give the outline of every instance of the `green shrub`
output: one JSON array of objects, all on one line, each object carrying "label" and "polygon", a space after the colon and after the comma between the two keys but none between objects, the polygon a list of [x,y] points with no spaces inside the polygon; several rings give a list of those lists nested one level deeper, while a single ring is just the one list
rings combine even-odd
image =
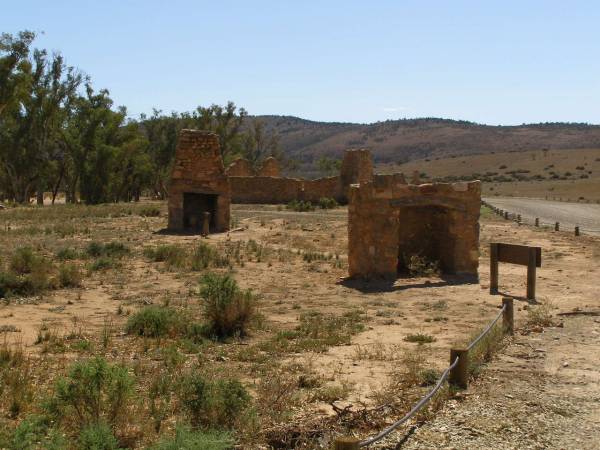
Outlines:
[{"label": "green shrub", "polygon": [[202,270],[208,268],[209,266],[216,267],[226,267],[230,266],[230,262],[228,258],[221,255],[216,248],[201,241],[195,248],[190,258],[190,265],[192,270]]},{"label": "green shrub", "polygon": [[86,248],[86,252],[89,256],[97,258],[99,257],[118,258],[122,258],[130,253],[130,249],[122,243],[118,242],[111,242],[104,244],[95,241],[91,241]]},{"label": "green shrub", "polygon": [[0,272],[0,298],[6,298],[15,295],[25,295],[29,293],[29,290],[24,282],[23,277],[20,277],[11,272]]},{"label": "green shrub", "polygon": [[53,393],[45,406],[48,413],[58,422],[64,422],[70,425],[74,424],[80,429],[90,425],[105,422],[113,425],[120,415],[126,411],[128,402],[133,391],[133,380],[125,367],[108,363],[101,356],[74,362],[71,366],[67,376],[58,378],[55,384]]},{"label": "green shrub", "polygon": [[162,337],[172,332],[179,321],[176,312],[172,309],[166,307],[156,306],[149,306],[139,310],[128,319],[126,326],[126,332],[129,334],[134,334],[147,337]]},{"label": "green shrub", "polygon": [[250,405],[251,397],[241,382],[235,379],[220,379],[216,380],[205,378],[199,371],[192,371],[182,379],[179,394],[181,403],[189,415],[191,423],[196,427],[221,428],[232,428],[234,424],[239,422],[244,412]]},{"label": "green shrub", "polygon": [[119,265],[113,258],[102,256],[93,261],[89,266],[89,271],[98,271],[111,269],[116,267]]},{"label": "green shrub", "polygon": [[241,290],[234,279],[229,275],[224,275],[209,273],[203,276],[201,280],[200,295],[203,301],[202,306],[207,324],[213,335],[217,337],[226,337],[236,335],[245,336],[248,327],[256,312],[256,298],[250,290]]},{"label": "green shrub", "polygon": [[332,198],[327,197],[323,197],[319,199],[318,206],[322,209],[333,209],[338,207],[339,206],[336,200]]},{"label": "green shrub", "polygon": [[78,257],[78,253],[75,249],[71,248],[63,248],[56,252],[56,255],[57,259],[64,261],[77,259]]},{"label": "green shrub", "polygon": [[164,438],[158,443],[151,448],[151,450],[229,450],[233,448],[234,442],[230,434],[225,432],[213,431],[193,431],[188,428],[182,427],[177,427],[174,438]]},{"label": "green shrub", "polygon": [[171,269],[175,268],[180,269],[185,268],[187,263],[187,252],[183,247],[176,245],[160,245],[154,248],[148,248],[144,249],[144,255],[151,260],[157,262],[164,262],[167,268]]},{"label": "green shrub", "polygon": [[41,257],[35,254],[30,247],[19,247],[11,257],[9,266],[11,271],[18,275],[29,274],[40,271],[47,262]]},{"label": "green shrub", "polygon": [[118,442],[114,435],[110,426],[104,422],[97,423],[93,423],[84,427],[79,434],[79,444],[78,449],[83,450],[119,450]]},{"label": "green shrub", "polygon": [[297,200],[293,200],[287,204],[286,208],[289,209],[299,212],[303,212],[314,211],[315,207],[310,201]]},{"label": "green shrub", "polygon": [[82,279],[82,275],[80,271],[78,266],[74,264],[62,264],[59,268],[59,276],[58,274],[59,282],[60,287],[80,287]]},{"label": "green shrub", "polygon": [[39,449],[50,450],[61,450],[69,447],[67,443],[62,435],[55,430],[51,428],[51,422],[48,417],[37,415],[33,415],[25,418],[16,428],[13,434],[10,447],[11,450],[35,450]]},{"label": "green shrub", "polygon": [[431,343],[436,341],[435,337],[432,336],[427,334],[421,333],[417,333],[415,334],[409,334],[405,336],[404,341],[408,342],[419,343],[417,344]]}]

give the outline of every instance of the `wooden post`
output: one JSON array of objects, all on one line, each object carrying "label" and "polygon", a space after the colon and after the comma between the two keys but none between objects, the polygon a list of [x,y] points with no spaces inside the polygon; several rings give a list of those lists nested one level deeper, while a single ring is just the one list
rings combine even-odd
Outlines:
[{"label": "wooden post", "polygon": [[535,218],[535,227],[539,227],[539,218]]},{"label": "wooden post", "polygon": [[503,297],[502,303],[505,308],[503,314],[503,326],[506,333],[513,335],[514,333],[514,307],[513,298],[507,297]]},{"label": "wooden post", "polygon": [[358,450],[360,441],[354,438],[348,437],[340,437],[335,439],[334,443],[333,450]]},{"label": "wooden post", "polygon": [[575,236],[580,236],[580,230],[579,226],[575,226]]},{"label": "wooden post", "polygon": [[211,213],[209,212],[204,212],[203,215],[202,234],[202,236],[207,236],[210,232],[210,219]]},{"label": "wooden post", "polygon": [[555,231],[559,231],[560,228],[559,223],[560,222],[555,222],[555,226],[554,229]]},{"label": "wooden post", "polygon": [[450,364],[452,364],[458,356],[458,362],[456,366],[450,371],[449,378],[449,383],[460,388],[465,389],[468,387],[468,377],[469,357],[468,350],[464,349],[451,349],[450,354]]},{"label": "wooden post", "polygon": [[509,218],[509,213],[510,212],[506,211],[504,213],[504,217],[507,221]]},{"label": "wooden post", "polygon": [[521,216],[519,213],[517,216],[517,223],[520,224],[521,224],[522,221]]},{"label": "wooden post", "polygon": [[496,294],[498,291],[498,268],[499,264],[498,259],[498,244],[493,242],[490,246],[490,294]]},{"label": "wooden post", "polygon": [[527,270],[527,299],[535,299],[536,277],[536,263],[537,265],[536,256],[536,248],[529,248],[529,254]]}]

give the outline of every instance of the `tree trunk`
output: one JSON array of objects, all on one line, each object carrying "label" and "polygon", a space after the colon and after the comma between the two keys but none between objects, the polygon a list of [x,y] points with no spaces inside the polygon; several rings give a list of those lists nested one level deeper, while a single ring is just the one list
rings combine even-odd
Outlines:
[{"label": "tree trunk", "polygon": [[42,189],[38,189],[36,192],[36,201],[37,205],[42,206],[44,205],[44,190]]}]

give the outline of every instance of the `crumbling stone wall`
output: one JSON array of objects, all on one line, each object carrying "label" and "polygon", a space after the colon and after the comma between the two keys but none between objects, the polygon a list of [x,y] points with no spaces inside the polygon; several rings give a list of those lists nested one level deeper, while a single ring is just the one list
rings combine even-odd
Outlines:
[{"label": "crumbling stone wall", "polygon": [[263,162],[260,169],[258,171],[257,175],[263,177],[280,177],[281,175],[280,167],[278,161],[273,157],[267,157]]},{"label": "crumbling stone wall", "polygon": [[226,175],[231,177],[232,176],[254,176],[256,175],[251,163],[247,159],[239,157],[235,160],[227,167],[226,171]]},{"label": "crumbling stone wall", "polygon": [[[280,177],[277,161],[273,158],[267,158],[258,176],[252,176],[246,175],[245,164],[237,159],[228,169],[232,193],[232,202],[237,203],[266,203],[270,204],[287,203],[293,200],[300,200],[318,202],[320,198],[326,197],[333,198],[340,203],[347,203],[349,185],[356,183],[364,183],[373,179],[373,166],[369,150],[349,150],[345,152],[340,176],[327,177],[314,180],[307,180],[292,178]],[[261,175],[264,171],[275,175]],[[242,175],[233,175],[238,172]]]},{"label": "crumbling stone wall", "polygon": [[174,165],[169,186],[169,198],[168,202],[169,216],[168,228],[172,230],[181,230],[200,231],[204,212],[211,212],[210,232],[219,232],[228,230],[230,222],[230,213],[231,191],[228,177],[226,176],[220,152],[218,135],[204,131],[184,129],[180,133],[177,145]]},{"label": "crumbling stone wall", "polygon": [[449,184],[444,183],[413,185],[408,185],[397,175],[375,177],[372,182],[351,186],[349,202],[348,243],[349,273],[350,277],[381,278],[394,278],[405,269],[405,258],[413,254],[438,260],[444,273],[477,276],[479,253],[479,216],[481,200],[481,187],[479,181]]}]

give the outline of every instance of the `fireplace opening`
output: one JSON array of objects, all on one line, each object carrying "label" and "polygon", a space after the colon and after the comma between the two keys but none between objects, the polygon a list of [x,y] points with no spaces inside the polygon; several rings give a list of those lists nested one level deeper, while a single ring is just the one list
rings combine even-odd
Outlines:
[{"label": "fireplace opening", "polygon": [[404,275],[410,272],[409,268],[411,257],[416,256],[420,263],[431,264],[436,264],[441,272],[450,274],[455,272],[455,236],[450,231],[452,220],[449,209],[441,206],[412,206],[401,208],[399,214],[399,239],[397,271],[399,275]]},{"label": "fireplace opening", "polygon": [[210,218],[209,229],[211,232],[215,230],[217,206],[217,201],[218,195],[214,194],[190,193],[183,193],[183,228],[192,232],[199,232],[202,230],[203,220],[203,212],[210,212]]}]

